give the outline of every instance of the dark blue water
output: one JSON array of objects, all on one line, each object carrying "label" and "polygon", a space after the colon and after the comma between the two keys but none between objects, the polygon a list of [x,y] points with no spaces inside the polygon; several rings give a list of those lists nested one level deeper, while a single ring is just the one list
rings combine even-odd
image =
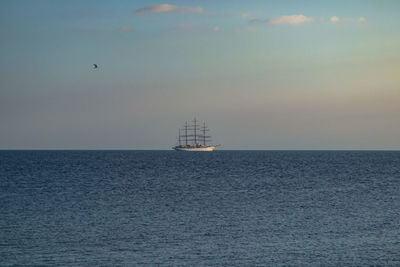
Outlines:
[{"label": "dark blue water", "polygon": [[273,266],[280,265],[303,266],[375,265],[400,265],[400,152],[360,152],[218,151],[207,153],[164,151],[0,151],[0,265],[6,265],[141,266]]}]

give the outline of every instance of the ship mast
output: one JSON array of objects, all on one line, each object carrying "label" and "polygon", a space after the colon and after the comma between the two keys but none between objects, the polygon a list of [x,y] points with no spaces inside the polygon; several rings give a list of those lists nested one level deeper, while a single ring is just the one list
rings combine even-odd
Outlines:
[{"label": "ship mast", "polygon": [[207,135],[209,131],[208,127],[206,126],[205,122],[201,123],[195,118],[191,121],[186,121],[183,127],[178,129],[178,146],[173,148],[177,150],[194,151],[211,151],[216,147],[211,145],[206,145],[211,143],[211,136]]},{"label": "ship mast", "polygon": [[180,147],[181,145],[181,129],[178,129],[178,141]]},{"label": "ship mast", "polygon": [[206,132],[206,126],[204,122],[203,125],[202,130],[203,134],[203,137],[202,135],[203,139],[203,145],[206,146],[206,134],[205,136]]},{"label": "ship mast", "polygon": [[188,136],[187,132],[188,128],[187,122],[185,122],[185,127],[184,125],[185,129],[185,145],[188,146]]},{"label": "ship mast", "polygon": [[203,125],[201,129],[202,133],[201,137],[203,142],[203,145],[206,146],[206,141],[210,141],[210,139],[209,139],[211,136],[206,135],[206,132],[209,131],[209,130],[204,122]]},{"label": "ship mast", "polygon": [[194,144],[197,145],[197,128],[198,124],[197,126],[197,121],[195,117],[193,121],[194,125],[193,123],[194,137]]}]

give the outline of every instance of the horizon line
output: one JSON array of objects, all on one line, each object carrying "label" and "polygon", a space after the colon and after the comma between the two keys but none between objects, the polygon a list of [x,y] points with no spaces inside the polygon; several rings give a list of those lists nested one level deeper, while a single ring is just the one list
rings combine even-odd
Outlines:
[{"label": "horizon line", "polygon": [[[72,149],[66,148],[16,148],[4,149],[0,148],[0,151],[175,151],[172,149],[107,149],[109,148],[103,149],[82,149],[70,148]],[[372,151],[395,151],[400,152],[400,149],[219,149],[211,152],[220,151],[367,151],[365,152]]]}]

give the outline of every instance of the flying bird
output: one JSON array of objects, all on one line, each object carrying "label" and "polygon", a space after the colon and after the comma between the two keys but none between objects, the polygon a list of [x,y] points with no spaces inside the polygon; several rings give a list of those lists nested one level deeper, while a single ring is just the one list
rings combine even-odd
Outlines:
[{"label": "flying bird", "polygon": [[93,64],[93,68],[96,69],[98,68],[98,65],[97,64]]}]

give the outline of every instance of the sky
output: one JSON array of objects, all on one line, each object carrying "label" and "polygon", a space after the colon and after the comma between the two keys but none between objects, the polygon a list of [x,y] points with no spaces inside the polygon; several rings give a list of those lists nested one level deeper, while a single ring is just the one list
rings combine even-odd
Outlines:
[{"label": "sky", "polygon": [[[176,144],[177,129],[195,117],[209,126],[214,143],[222,145],[220,149],[313,150],[338,149],[365,149],[400,150],[400,15],[400,1],[380,0],[331,1],[199,0],[163,1],[101,0],[1,0],[0,6],[0,149],[169,149]],[[99,64],[99,69],[93,69],[93,63]]]}]

